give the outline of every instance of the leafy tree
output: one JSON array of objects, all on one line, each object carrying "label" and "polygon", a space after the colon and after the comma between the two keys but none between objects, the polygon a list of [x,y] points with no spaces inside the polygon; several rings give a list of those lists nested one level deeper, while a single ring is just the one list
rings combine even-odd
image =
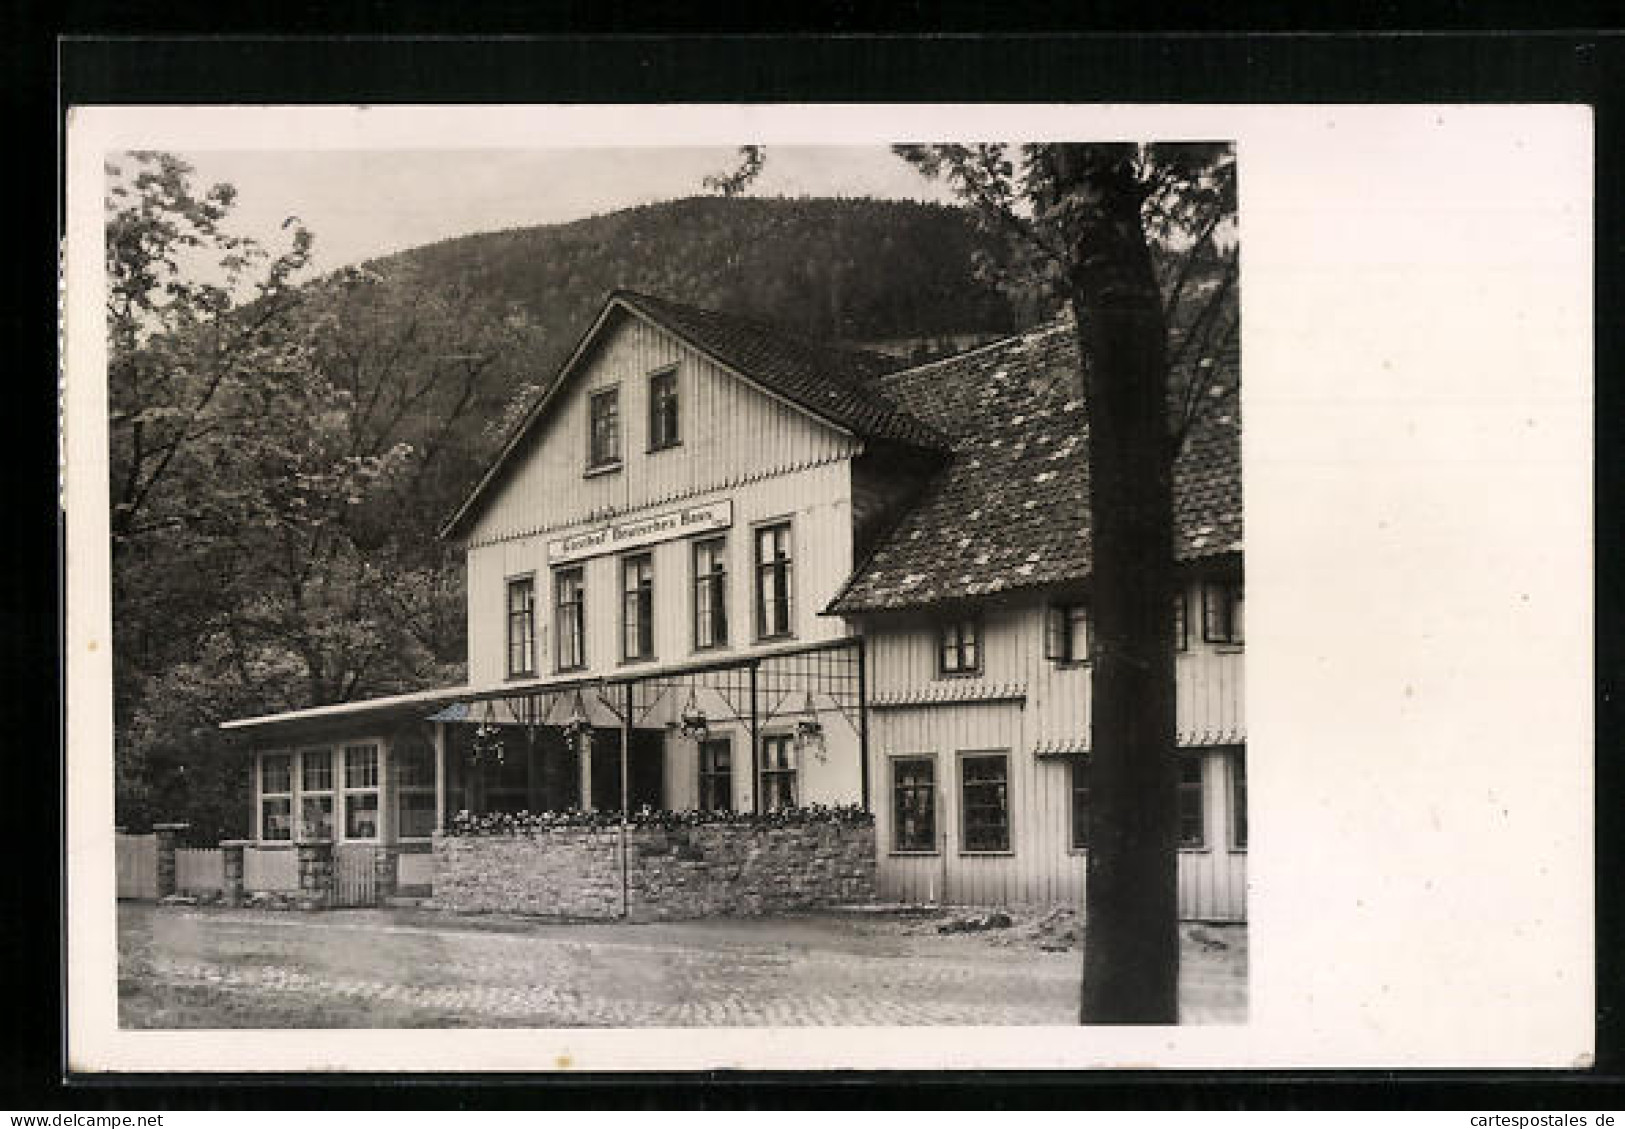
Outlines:
[{"label": "leafy tree", "polygon": [[[1168,608],[1175,589],[1173,483],[1174,459],[1204,405],[1233,370],[1219,362],[1236,340],[1235,166],[1232,149],[1224,144],[1055,143],[1054,144],[899,145],[894,150],[926,176],[944,179],[990,230],[1003,234],[1015,258],[1010,269],[992,271],[1071,308],[1079,345],[1078,390],[1088,409],[1093,611],[1091,832],[1085,914],[1087,939],[1080,1016],[1084,1023],[1174,1023],[1178,1018],[1176,683]],[[720,180],[736,195],[764,165],[760,148],[750,147],[737,174]]]}]

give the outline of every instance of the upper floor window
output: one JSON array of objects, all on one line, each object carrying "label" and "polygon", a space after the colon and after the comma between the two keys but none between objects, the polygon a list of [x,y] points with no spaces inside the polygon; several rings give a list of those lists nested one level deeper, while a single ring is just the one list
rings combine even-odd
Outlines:
[{"label": "upper floor window", "polygon": [[653,562],[651,554],[639,554],[622,559],[623,589],[622,632],[623,636],[623,659],[632,660],[652,657],[654,652],[653,597]]},{"label": "upper floor window", "polygon": [[531,675],[535,673],[535,586],[533,576],[508,580],[507,587],[507,670],[510,676]]},{"label": "upper floor window", "polygon": [[1226,579],[1205,581],[1202,587],[1203,609],[1203,638],[1205,642],[1234,645],[1241,645],[1244,639],[1243,590],[1240,580]]},{"label": "upper floor window", "polygon": [[1205,813],[1204,762],[1200,754],[1180,755],[1177,793],[1179,846],[1185,848],[1203,848],[1207,842]]},{"label": "upper floor window", "polygon": [[1080,663],[1088,660],[1090,652],[1090,625],[1087,605],[1078,603],[1069,605],[1054,605],[1047,609],[1046,634],[1046,658],[1061,663]]},{"label": "upper floor window", "polygon": [[793,628],[793,558],[792,531],[789,521],[758,528],[756,532],[756,609],[757,637],[764,639],[791,635]]},{"label": "upper floor window", "polygon": [[621,461],[620,427],[617,389],[609,388],[592,394],[589,399],[589,470],[613,466]]},{"label": "upper floor window", "polygon": [[651,375],[649,386],[649,449],[657,450],[678,445],[680,441],[679,402],[676,369],[671,369]]},{"label": "upper floor window", "polygon": [[1188,598],[1186,592],[1182,586],[1173,596],[1173,647],[1176,652],[1182,652],[1188,649]]},{"label": "upper floor window", "polygon": [[710,538],[693,542],[694,610],[694,648],[701,649],[724,646],[728,639],[726,539]]},{"label": "upper floor window", "polygon": [[583,610],[584,600],[584,579],[581,567],[558,570],[555,574],[555,627],[557,668],[561,671],[578,669],[586,665]]},{"label": "upper floor window", "polygon": [[981,635],[982,629],[980,620],[973,616],[940,624],[938,635],[938,670],[940,674],[973,674],[980,671],[982,659]]}]

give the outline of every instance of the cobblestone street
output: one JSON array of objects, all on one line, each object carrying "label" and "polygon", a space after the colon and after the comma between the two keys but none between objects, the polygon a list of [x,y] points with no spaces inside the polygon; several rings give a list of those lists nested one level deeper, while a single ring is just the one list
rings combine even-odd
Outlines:
[{"label": "cobblestone street", "polygon": [[[400,909],[297,914],[119,904],[120,1023],[128,1027],[541,1027],[883,1025],[1064,1025],[1074,1023],[1081,963],[1078,951],[1044,951],[1013,929],[944,934],[936,930],[942,919],[888,914],[823,914],[651,924],[567,924]],[[1245,1023],[1247,943],[1245,927],[1185,927],[1181,993],[1184,1022]]]}]

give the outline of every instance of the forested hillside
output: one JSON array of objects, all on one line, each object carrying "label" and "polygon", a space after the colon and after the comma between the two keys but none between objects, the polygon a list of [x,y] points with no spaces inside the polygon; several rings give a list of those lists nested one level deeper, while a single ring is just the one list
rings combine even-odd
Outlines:
[{"label": "forested hillside", "polygon": [[[137,828],[156,818],[187,819],[202,842],[243,833],[249,813],[241,751],[218,732],[220,720],[454,683],[464,678],[462,555],[435,536],[511,426],[556,371],[611,290],[623,287],[775,321],[819,338],[858,341],[981,336],[1019,329],[1039,312],[1019,309],[980,270],[998,249],[962,212],[944,206],[869,200],[685,199],[554,226],[462,237],[312,279],[307,264],[322,235],[293,226],[283,247],[263,247],[232,232],[230,187],[194,185],[186,163],[162,154],[133,154],[109,166],[107,217],[110,496],[113,563],[117,800],[120,823]],[[196,276],[199,258],[220,268],[207,279]]]}]

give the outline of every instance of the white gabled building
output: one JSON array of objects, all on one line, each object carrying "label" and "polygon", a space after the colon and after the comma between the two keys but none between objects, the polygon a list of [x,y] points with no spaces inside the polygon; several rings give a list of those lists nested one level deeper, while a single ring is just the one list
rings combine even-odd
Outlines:
[{"label": "white gabled building", "polygon": [[[1075,335],[1058,324],[924,366],[808,341],[755,321],[617,291],[541,399],[443,531],[467,547],[468,685],[227,723],[254,744],[256,854],[314,833],[347,845],[399,848],[403,889],[424,884],[431,833],[455,810],[672,809],[864,804],[877,814],[879,890],[890,898],[971,903],[1079,902],[1087,847],[1088,575],[1083,411],[1070,393]],[[1188,917],[1235,919],[1245,916],[1245,788],[1238,409],[1233,395],[1215,404],[1179,464],[1181,569],[1180,743],[1190,751],[1181,796],[1183,910]]]}]

